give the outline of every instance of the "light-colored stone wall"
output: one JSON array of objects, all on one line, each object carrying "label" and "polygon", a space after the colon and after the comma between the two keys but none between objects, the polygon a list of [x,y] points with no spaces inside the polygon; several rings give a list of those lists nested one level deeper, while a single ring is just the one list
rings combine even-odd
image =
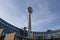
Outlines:
[{"label": "light-colored stone wall", "polygon": [[14,40],[15,36],[16,33],[9,33],[11,34],[6,34],[5,39],[3,40]]},{"label": "light-colored stone wall", "polygon": [[0,29],[0,37],[3,31],[3,29]]}]

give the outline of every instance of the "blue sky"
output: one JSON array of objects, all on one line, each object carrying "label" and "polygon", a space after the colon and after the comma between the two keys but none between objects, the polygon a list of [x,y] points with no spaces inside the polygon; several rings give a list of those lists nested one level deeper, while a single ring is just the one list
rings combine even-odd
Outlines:
[{"label": "blue sky", "polygon": [[26,10],[28,6],[31,6],[33,8],[33,12],[31,16],[32,20],[32,31],[38,31],[39,32],[49,30],[49,29],[54,30],[60,29],[60,0],[0,0],[0,18],[4,19],[5,20],[11,24],[19,28],[24,29],[22,28],[26,26],[27,28],[28,21],[27,17],[28,19],[27,14]]}]

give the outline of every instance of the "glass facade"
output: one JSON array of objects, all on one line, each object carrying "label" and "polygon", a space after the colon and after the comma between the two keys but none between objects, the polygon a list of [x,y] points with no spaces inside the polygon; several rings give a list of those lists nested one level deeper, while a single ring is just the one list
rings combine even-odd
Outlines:
[{"label": "glass facade", "polygon": [[0,27],[2,27],[4,29],[3,34],[4,35],[9,33],[16,32],[16,35],[19,36],[23,36],[23,30],[20,29],[12,25],[0,18]]},{"label": "glass facade", "polygon": [[[18,28],[12,25],[0,18],[0,28],[3,28],[4,30],[2,35],[8,34],[14,32],[16,32],[16,36],[18,36],[23,37],[24,35],[24,30]],[[33,37],[36,38],[47,39],[56,38],[60,38],[60,30],[55,30],[53,31],[41,32],[33,32]],[[27,31],[26,33],[28,33]]]},{"label": "glass facade", "polygon": [[40,33],[34,32],[34,38],[38,38],[47,39],[56,38],[60,38],[60,30],[55,30],[57,31],[45,32],[38,32]]}]

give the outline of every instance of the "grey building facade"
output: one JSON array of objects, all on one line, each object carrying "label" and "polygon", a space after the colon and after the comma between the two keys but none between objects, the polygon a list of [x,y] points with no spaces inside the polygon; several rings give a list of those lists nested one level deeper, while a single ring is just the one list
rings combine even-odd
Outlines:
[{"label": "grey building facade", "polygon": [[0,28],[3,28],[4,30],[2,34],[3,35],[10,34],[8,33],[16,32],[16,36],[21,36],[22,38],[23,34],[23,30],[16,27],[10,24],[4,20],[0,18]]},{"label": "grey building facade", "polygon": [[[3,35],[5,35],[11,33],[16,32],[16,39],[19,39],[20,40],[19,38],[23,38],[21,40],[23,39],[24,37],[24,31],[26,30],[23,30],[14,26],[10,24],[4,20],[0,18],[0,28],[3,28],[4,30],[2,34]],[[60,29],[58,30],[51,30],[44,32],[30,32],[32,33],[31,36],[33,39],[38,39],[36,40],[45,39],[43,40],[48,39],[55,39],[53,40],[57,39],[55,40],[60,39]],[[26,31],[26,34],[28,34],[28,31]]]},{"label": "grey building facade", "polygon": [[58,30],[52,30],[44,32],[33,32],[34,34],[33,33],[34,38],[43,39],[55,39],[53,40],[58,39],[60,39],[60,29]]}]

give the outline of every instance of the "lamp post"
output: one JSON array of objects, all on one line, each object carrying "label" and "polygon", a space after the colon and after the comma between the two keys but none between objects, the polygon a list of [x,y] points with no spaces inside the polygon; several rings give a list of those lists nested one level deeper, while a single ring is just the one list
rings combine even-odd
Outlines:
[{"label": "lamp post", "polygon": [[28,7],[27,9],[28,15],[28,36],[30,39],[31,27],[31,14],[33,10],[32,11],[32,7]]}]

